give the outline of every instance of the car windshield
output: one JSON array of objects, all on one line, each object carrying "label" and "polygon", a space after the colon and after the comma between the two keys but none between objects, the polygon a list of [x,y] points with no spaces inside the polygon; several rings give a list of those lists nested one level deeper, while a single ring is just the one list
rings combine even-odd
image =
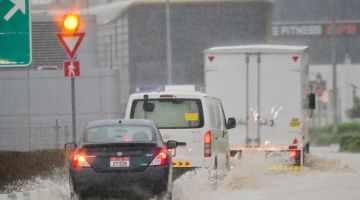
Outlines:
[{"label": "car windshield", "polygon": [[145,100],[134,100],[131,111],[131,118],[136,119],[148,119],[153,120],[159,129],[164,129],[195,128],[201,128],[203,125],[203,113],[200,99],[149,99],[147,102],[154,105],[154,109],[150,111],[146,111],[144,104]]},{"label": "car windshield", "polygon": [[156,141],[156,137],[154,129],[150,127],[146,126],[124,125],[108,125],[106,126],[100,126],[88,128],[85,132],[83,139],[84,143],[153,143]]}]

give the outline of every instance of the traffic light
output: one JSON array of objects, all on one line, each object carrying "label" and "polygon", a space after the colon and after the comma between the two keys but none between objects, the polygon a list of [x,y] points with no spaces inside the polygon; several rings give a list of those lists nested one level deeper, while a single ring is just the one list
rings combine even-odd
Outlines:
[{"label": "traffic light", "polygon": [[80,19],[79,15],[69,14],[68,14],[64,16],[63,21],[63,30],[67,32],[74,32],[78,30],[80,25]]}]

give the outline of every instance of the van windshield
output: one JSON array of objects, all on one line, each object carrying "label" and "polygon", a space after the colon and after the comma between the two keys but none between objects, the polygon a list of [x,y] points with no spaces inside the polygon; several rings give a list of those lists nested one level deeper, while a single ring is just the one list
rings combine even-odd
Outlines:
[{"label": "van windshield", "polygon": [[[199,128],[203,127],[203,113],[200,99],[150,99],[146,100],[146,104],[144,98],[140,100],[134,100],[132,106],[131,111],[130,118],[135,119],[148,119],[153,120],[159,129],[172,129],[195,128]],[[151,107],[151,109],[147,109],[147,107]]]}]

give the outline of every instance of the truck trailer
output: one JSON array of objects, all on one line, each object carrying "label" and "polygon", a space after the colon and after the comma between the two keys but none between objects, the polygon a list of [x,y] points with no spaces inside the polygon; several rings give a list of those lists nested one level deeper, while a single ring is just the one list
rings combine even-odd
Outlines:
[{"label": "truck trailer", "polygon": [[286,166],[303,166],[305,154],[309,152],[309,122],[315,107],[315,94],[308,81],[309,63],[309,48],[304,46],[260,45],[247,45],[245,46],[231,46],[210,48],[204,51],[205,75],[205,90],[207,94],[218,97],[222,100],[225,112],[235,117],[238,124],[235,129],[229,130],[229,134],[231,150],[231,156],[243,154],[247,151],[263,151],[265,155],[279,155]]}]

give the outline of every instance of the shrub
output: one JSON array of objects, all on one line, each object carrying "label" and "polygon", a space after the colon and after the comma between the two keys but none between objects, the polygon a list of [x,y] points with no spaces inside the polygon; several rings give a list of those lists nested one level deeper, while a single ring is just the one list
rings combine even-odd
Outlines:
[{"label": "shrub", "polygon": [[340,143],[340,140],[342,136],[347,136],[360,135],[360,123],[355,121],[356,122],[352,122],[339,124],[338,129],[338,134],[333,134],[332,131],[332,126],[330,125],[316,128],[312,128],[310,131],[311,140],[312,144],[319,145],[328,145],[336,143]]},{"label": "shrub", "polygon": [[340,138],[340,151],[355,152],[360,152],[360,135],[354,135],[352,136],[344,136]]}]

